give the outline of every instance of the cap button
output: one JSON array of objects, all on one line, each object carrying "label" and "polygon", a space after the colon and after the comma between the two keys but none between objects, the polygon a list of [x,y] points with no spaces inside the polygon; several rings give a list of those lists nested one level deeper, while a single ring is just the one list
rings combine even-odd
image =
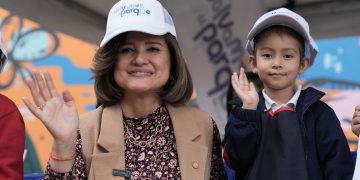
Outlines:
[{"label": "cap button", "polygon": [[198,169],[199,168],[199,164],[198,163],[194,161],[192,165],[192,166],[194,169]]}]

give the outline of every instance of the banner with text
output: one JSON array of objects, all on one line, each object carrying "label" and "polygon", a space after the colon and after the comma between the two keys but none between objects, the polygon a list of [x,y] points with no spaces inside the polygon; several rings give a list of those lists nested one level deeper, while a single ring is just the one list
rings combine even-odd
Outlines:
[{"label": "banner with text", "polygon": [[238,72],[245,54],[244,48],[246,35],[255,21],[262,12],[262,1],[258,0],[250,1],[224,0],[198,0],[196,1],[188,0],[182,1],[173,1],[167,4],[171,14],[173,15],[178,34],[178,39],[188,61],[188,63],[195,85],[198,106],[208,112],[214,119],[220,131],[222,137],[224,134],[224,128],[227,122],[226,105],[226,96],[232,73],[235,71]]}]

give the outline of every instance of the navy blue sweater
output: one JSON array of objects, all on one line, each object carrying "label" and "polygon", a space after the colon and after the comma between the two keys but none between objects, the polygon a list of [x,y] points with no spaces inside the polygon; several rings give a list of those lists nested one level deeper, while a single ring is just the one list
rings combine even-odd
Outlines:
[{"label": "navy blue sweater", "polygon": [[[325,94],[313,88],[310,87],[305,90],[302,90],[301,94],[297,102],[296,109],[301,129],[306,161],[307,169],[309,180],[351,180],[353,175],[354,167],[346,138],[341,128],[340,123],[333,109],[319,99]],[[224,159],[229,166],[236,171],[236,180],[245,179],[259,151],[259,144],[261,137],[261,127],[262,115],[266,109],[264,97],[259,92],[259,97],[260,101],[256,110],[247,110],[241,108],[242,104],[241,100],[237,100],[233,103],[237,106],[230,112],[230,118],[225,129],[225,137],[224,141],[225,145]]]}]

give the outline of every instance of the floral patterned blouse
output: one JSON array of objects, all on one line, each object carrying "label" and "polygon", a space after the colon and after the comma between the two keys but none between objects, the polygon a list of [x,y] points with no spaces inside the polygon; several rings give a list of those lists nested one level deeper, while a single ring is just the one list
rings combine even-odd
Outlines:
[{"label": "floral patterned blouse", "polygon": [[[126,168],[131,174],[131,179],[181,179],[181,176],[174,132],[170,117],[165,105],[163,105],[147,116],[142,118],[133,118],[124,116],[125,146],[125,160]],[[70,172],[64,173],[58,173],[51,169],[49,163],[46,168],[46,172],[43,179],[87,179],[85,168],[85,162],[83,158],[82,151],[81,137],[79,132],[76,151],[77,155],[73,166]],[[219,132],[214,121],[213,124],[213,143],[210,179],[217,180],[227,179],[226,172],[225,174],[221,153],[221,148]]]}]

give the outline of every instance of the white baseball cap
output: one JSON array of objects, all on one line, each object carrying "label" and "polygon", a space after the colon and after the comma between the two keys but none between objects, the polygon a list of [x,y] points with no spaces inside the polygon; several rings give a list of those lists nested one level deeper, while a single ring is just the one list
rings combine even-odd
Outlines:
[{"label": "white baseball cap", "polygon": [[2,72],[2,70],[5,65],[5,63],[7,59],[7,54],[3,45],[2,37],[2,33],[0,31],[0,52],[1,50],[0,55],[0,60],[2,61],[0,69],[0,72]]},{"label": "white baseball cap", "polygon": [[102,41],[101,42],[100,47],[104,46],[108,42],[113,38],[118,35],[125,32],[133,31],[137,31],[146,33],[154,35],[163,35],[169,33],[176,37],[176,32],[174,24],[172,19],[167,10],[156,0],[121,0],[114,5],[111,9],[108,15],[106,33]]},{"label": "white baseball cap", "polygon": [[306,20],[298,14],[285,8],[281,8],[268,12],[263,15],[257,20],[252,28],[249,33],[247,39],[246,47],[245,47],[247,51],[250,55],[254,55],[254,37],[262,31],[267,28],[271,26],[280,25],[288,27],[299,33],[305,40],[305,45],[309,53],[310,65],[312,65],[318,52],[318,48],[314,40],[310,34],[309,26]]}]

